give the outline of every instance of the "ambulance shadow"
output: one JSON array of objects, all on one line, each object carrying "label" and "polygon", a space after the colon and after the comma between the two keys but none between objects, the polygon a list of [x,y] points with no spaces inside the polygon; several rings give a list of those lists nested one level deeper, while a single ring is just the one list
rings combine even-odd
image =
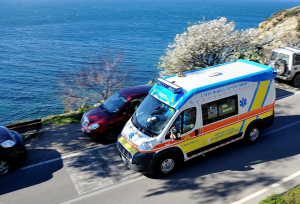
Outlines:
[{"label": "ambulance shadow", "polygon": [[42,155],[47,154],[57,155],[55,161],[47,163],[41,165],[29,166],[17,169],[23,165],[23,164],[16,165],[14,169],[7,175],[0,177],[0,185],[1,183],[0,191],[0,195],[23,189],[32,186],[42,183],[49,180],[53,178],[53,173],[57,171],[63,167],[62,159],[61,161],[60,157],[60,153],[55,150],[51,149],[31,149],[28,151],[28,155],[26,159],[30,158],[31,154],[38,154]]},{"label": "ambulance shadow", "polygon": [[[161,178],[151,177],[149,178],[159,179],[163,181],[161,185],[153,189],[149,189],[145,197],[149,197],[166,193],[176,192],[191,191],[193,199],[201,199],[201,202],[209,203],[219,201],[229,195],[234,195],[256,184],[264,186],[268,186],[276,182],[280,179],[272,174],[270,169],[274,169],[274,173],[277,167],[282,169],[286,167],[283,161],[293,160],[292,156],[300,154],[300,147],[299,149],[300,139],[297,124],[293,126],[290,126],[285,129],[278,127],[273,127],[265,130],[259,141],[257,143],[250,145],[245,144],[241,141],[223,147],[209,153],[204,157],[197,157],[185,163],[182,169],[170,176]],[[276,117],[275,123],[280,123],[280,121],[290,121],[290,124],[300,121],[300,115],[293,116],[282,116]],[[265,172],[261,170],[257,173],[253,172],[255,168],[267,168]],[[224,203],[227,203],[224,199]]]},{"label": "ambulance shadow", "polygon": [[294,93],[285,89],[277,88],[276,89],[276,98],[279,99],[286,96],[290,96],[290,95],[294,94]]}]

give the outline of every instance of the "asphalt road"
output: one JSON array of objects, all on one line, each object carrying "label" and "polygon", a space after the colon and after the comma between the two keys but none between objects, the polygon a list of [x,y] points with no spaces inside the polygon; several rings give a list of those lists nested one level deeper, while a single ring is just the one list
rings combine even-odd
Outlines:
[{"label": "asphalt road", "polygon": [[295,94],[286,98],[282,98],[276,102],[276,114],[275,123],[272,127],[265,130],[259,142],[252,145],[245,145],[239,142],[218,149],[203,157],[196,158],[186,163],[183,169],[168,177],[162,178],[148,177],[130,170],[122,163],[116,152],[115,145],[100,146],[75,153],[61,155],[55,159],[21,168],[6,176],[0,178],[0,204],[13,203],[109,203],[216,203],[257,203],[265,197],[274,193],[281,193],[292,187],[300,184],[300,127],[300,94]]}]

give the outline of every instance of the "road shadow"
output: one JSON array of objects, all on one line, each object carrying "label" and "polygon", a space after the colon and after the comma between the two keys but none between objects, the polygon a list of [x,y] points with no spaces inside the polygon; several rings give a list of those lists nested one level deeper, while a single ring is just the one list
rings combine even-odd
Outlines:
[{"label": "road shadow", "polygon": [[58,156],[56,161],[50,163],[37,166],[33,168],[28,168],[18,169],[18,167],[24,166],[23,163],[16,165],[17,169],[15,169],[9,174],[5,176],[0,177],[0,195],[6,194],[15,191],[19,190],[42,183],[49,180],[53,178],[53,173],[57,171],[63,167],[63,163],[61,159],[60,160],[60,155],[57,151],[50,149],[45,149],[43,150],[32,150],[28,152],[28,156],[30,156],[30,154],[39,154],[39,153],[43,154],[46,152],[57,155]]},{"label": "road shadow", "polygon": [[107,146],[99,148],[94,148],[87,151],[81,152],[76,155],[69,158],[64,158],[64,164],[67,168],[69,172],[70,176],[73,181],[79,194],[87,193],[95,189],[99,189],[110,186],[110,185],[122,182],[126,180],[138,177],[141,175],[133,171],[128,168],[119,157],[115,144],[112,144]]},{"label": "road shadow", "polygon": [[[218,149],[209,153],[204,157],[198,157],[185,163],[182,169],[170,176],[161,178],[148,176],[151,179],[159,179],[162,181],[160,185],[148,190],[144,197],[150,197],[170,193],[191,192],[192,199],[201,200],[201,203],[229,203],[234,202],[227,197],[240,193],[247,188],[259,185],[262,186],[268,186],[278,181],[278,178],[268,171],[259,170],[259,174],[253,172],[254,168],[266,169],[286,168],[280,160],[291,160],[293,156],[300,154],[300,138],[296,127],[293,129],[283,129],[272,134],[264,134],[257,143],[250,145],[246,145],[241,142],[237,142]],[[293,116],[282,116],[276,117],[276,121],[300,121],[300,115]],[[271,130],[266,128],[265,133]],[[254,165],[260,164],[258,167]]]},{"label": "road shadow", "polygon": [[[64,154],[84,149],[93,147],[102,143],[90,139],[90,138],[82,133],[80,129],[80,124],[68,124],[66,125],[47,125],[43,127],[43,132],[36,137],[26,141],[26,146],[28,151],[39,149],[40,150],[46,149],[51,149],[55,150],[61,154]],[[53,154],[47,153],[49,154],[42,154],[38,155],[33,153],[30,158],[26,161],[26,165],[51,159],[58,157],[53,150]]]},{"label": "road shadow", "polygon": [[293,92],[285,89],[277,88],[276,88],[276,98],[281,98],[285,96],[290,96],[291,95],[295,93]]}]

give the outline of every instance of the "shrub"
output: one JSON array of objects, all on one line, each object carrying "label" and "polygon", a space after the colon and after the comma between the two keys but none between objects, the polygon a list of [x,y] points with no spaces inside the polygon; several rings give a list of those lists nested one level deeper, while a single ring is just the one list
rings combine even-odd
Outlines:
[{"label": "shrub", "polygon": [[271,17],[270,17],[264,20],[266,21],[270,21],[275,18],[279,16],[283,13],[287,11],[284,9],[280,10],[279,12],[275,13],[272,14]]},{"label": "shrub", "polygon": [[283,9],[281,10],[275,14],[280,15],[285,12],[286,12],[286,9]]},{"label": "shrub", "polygon": [[259,202],[259,204],[287,204],[284,199],[283,196],[282,196],[278,194],[274,194],[274,195],[268,197],[264,200]]},{"label": "shrub", "polygon": [[295,29],[296,31],[300,31],[300,23],[298,23],[297,27]]},{"label": "shrub", "polygon": [[300,12],[296,10],[291,11],[284,14],[286,15],[283,16],[288,17],[295,16]]},{"label": "shrub", "polygon": [[199,22],[191,26],[189,26],[185,32],[181,34],[177,34],[173,43],[169,45],[165,53],[165,55],[161,56],[160,61],[157,68],[161,69],[160,75],[165,76],[181,72],[188,71],[219,64],[230,61],[233,55],[238,51],[251,49],[253,45],[251,43],[257,36],[259,32],[255,29],[249,29],[240,31],[235,29],[235,22],[230,22],[228,23],[226,18],[221,18],[217,20]]},{"label": "shrub", "polygon": [[279,22],[273,22],[273,26],[275,27]]},{"label": "shrub", "polygon": [[291,189],[284,195],[284,199],[286,203],[291,204],[289,203],[294,204],[300,204],[300,186],[297,187],[292,189]]}]

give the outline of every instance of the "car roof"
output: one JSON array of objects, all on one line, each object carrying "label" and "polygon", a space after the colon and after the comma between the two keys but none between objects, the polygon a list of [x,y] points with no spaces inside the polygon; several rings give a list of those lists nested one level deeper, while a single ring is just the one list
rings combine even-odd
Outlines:
[{"label": "car roof", "polygon": [[272,50],[272,51],[279,52],[285,54],[291,54],[295,53],[300,54],[300,48],[292,47],[283,47],[281,48],[277,48]]},{"label": "car roof", "polygon": [[127,88],[120,90],[119,91],[120,94],[128,99],[131,98],[138,96],[147,95],[152,87],[154,86],[152,85],[138,85],[140,86],[136,86],[128,88]]}]

